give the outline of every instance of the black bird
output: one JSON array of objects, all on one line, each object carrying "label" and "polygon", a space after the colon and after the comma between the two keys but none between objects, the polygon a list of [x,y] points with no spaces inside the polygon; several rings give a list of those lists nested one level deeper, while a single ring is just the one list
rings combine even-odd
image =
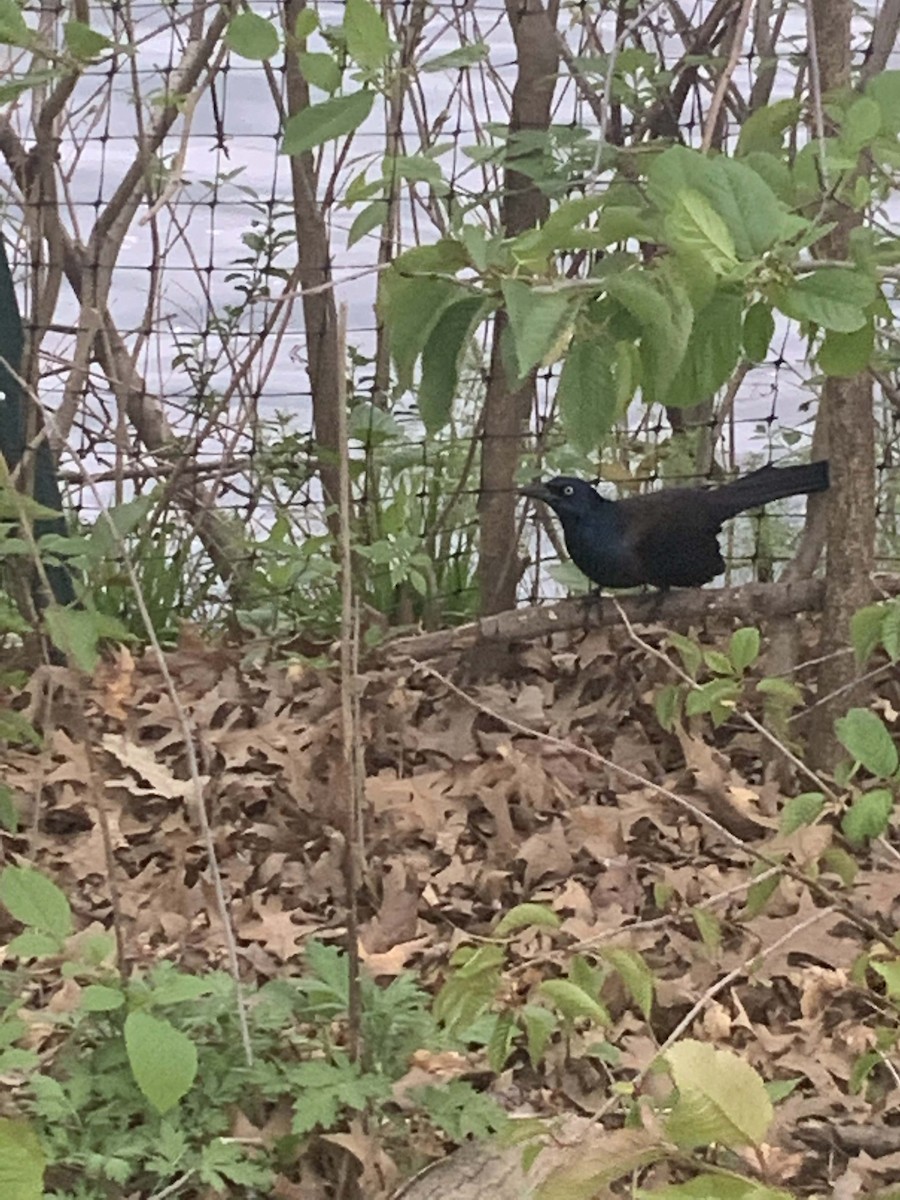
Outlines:
[{"label": "black bird", "polygon": [[613,501],[601,497],[590,484],[577,478],[562,476],[521,489],[520,494],[546,502],[560,519],[568,553],[581,571],[599,587],[626,588],[648,585],[660,588],[700,586],[725,570],[717,538],[724,522],[739,513],[785,497],[827,490],[830,481],[827,460],[810,464],[777,468],[769,465],[719,487],[665,489],[655,493]]}]

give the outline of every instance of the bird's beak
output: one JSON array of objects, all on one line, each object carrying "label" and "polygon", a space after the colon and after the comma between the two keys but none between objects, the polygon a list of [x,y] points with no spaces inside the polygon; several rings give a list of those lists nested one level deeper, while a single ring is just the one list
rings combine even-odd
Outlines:
[{"label": "bird's beak", "polygon": [[519,489],[518,494],[521,496],[550,503],[554,497],[553,494],[545,484],[539,483],[535,483]]}]

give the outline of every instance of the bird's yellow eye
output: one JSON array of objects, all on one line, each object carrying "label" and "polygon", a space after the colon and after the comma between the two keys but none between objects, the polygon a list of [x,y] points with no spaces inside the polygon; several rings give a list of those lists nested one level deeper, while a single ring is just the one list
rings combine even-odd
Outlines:
[{"label": "bird's yellow eye", "polygon": [[563,494],[566,496],[570,496],[574,494],[574,488],[570,485],[568,485],[563,488]]}]

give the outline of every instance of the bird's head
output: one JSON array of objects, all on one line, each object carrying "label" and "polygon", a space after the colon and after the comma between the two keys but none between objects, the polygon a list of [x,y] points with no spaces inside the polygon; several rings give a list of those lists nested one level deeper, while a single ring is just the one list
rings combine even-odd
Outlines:
[{"label": "bird's head", "polygon": [[548,504],[560,518],[581,516],[591,511],[591,509],[606,502],[588,482],[574,477],[557,476],[544,483],[533,484],[520,489],[519,494]]}]

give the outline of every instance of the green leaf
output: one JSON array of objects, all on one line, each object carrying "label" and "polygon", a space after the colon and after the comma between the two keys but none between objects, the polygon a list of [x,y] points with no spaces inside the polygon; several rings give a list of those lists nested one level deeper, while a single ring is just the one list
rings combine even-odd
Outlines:
[{"label": "green leaf", "polygon": [[735,154],[740,158],[754,152],[761,152],[779,156],[782,151],[785,131],[798,122],[802,109],[802,101],[794,99],[782,99],[750,114],[742,123]]},{"label": "green leaf", "polygon": [[824,809],[825,801],[824,794],[817,792],[810,792],[801,794],[788,800],[781,813],[779,828],[781,834],[786,836],[794,832],[798,829],[813,824]]},{"label": "green leaf", "polygon": [[795,683],[789,680],[778,677],[767,677],[758,681],[755,688],[765,696],[771,697],[775,700],[793,707],[800,707],[804,701],[802,693]]},{"label": "green leaf", "polygon": [[81,21],[69,21],[64,24],[63,33],[66,47],[78,60],[86,62],[90,61],[112,46],[111,40]]},{"label": "green leaf", "polygon": [[80,997],[80,1008],[86,1012],[101,1012],[117,1010],[125,1004],[125,997],[121,989],[95,984],[89,984],[82,990]]},{"label": "green leaf", "polygon": [[734,632],[729,642],[728,656],[735,670],[740,674],[756,661],[760,650],[760,631],[755,627],[742,627]]},{"label": "green leaf", "polygon": [[33,31],[27,26],[20,7],[16,0],[0,0],[0,44],[17,46],[27,48],[33,44]]},{"label": "green leaf", "polygon": [[765,361],[775,330],[775,324],[770,305],[762,301],[757,301],[748,309],[744,318],[742,341],[747,358],[754,363],[761,363]]},{"label": "green leaf", "polygon": [[691,909],[691,914],[704,945],[709,950],[715,952],[721,947],[722,939],[722,928],[721,923],[715,913],[707,909],[696,906]]},{"label": "green leaf", "polygon": [[728,381],[738,362],[742,346],[742,302],[739,296],[725,292],[715,292],[702,310],[696,314],[685,353],[674,379],[665,396],[665,401],[668,407],[691,407],[709,398]]},{"label": "green leaf", "polygon": [[843,717],[836,720],[835,728],[838,739],[854,760],[859,763],[874,776],[888,779],[896,773],[898,765],[898,752],[889,732],[881,718],[869,709],[853,708]]},{"label": "green leaf", "polygon": [[393,269],[382,277],[378,306],[379,315],[383,318],[389,330],[391,351],[397,369],[399,386],[406,391],[412,386],[414,365],[447,309],[457,301],[471,299],[471,293],[450,280],[420,276],[406,276]]},{"label": "green leaf", "polygon": [[609,277],[606,281],[606,293],[636,319],[641,329],[641,360],[643,371],[642,386],[645,400],[649,403],[663,400],[686,352],[694,320],[694,313],[685,287],[678,275],[677,268],[662,264],[657,268],[640,272],[632,271]]},{"label": "green leaf", "polygon": [[197,1071],[197,1050],[191,1039],[167,1021],[141,1011],[134,1011],[127,1016],[124,1027],[125,1046],[132,1073],[141,1092],[156,1111],[162,1113],[168,1111],[189,1091],[195,1080]]},{"label": "green leaf", "polygon": [[322,52],[299,52],[296,57],[301,73],[308,84],[332,95],[340,86],[342,77],[340,68],[335,60],[330,54]]},{"label": "green leaf", "polygon": [[272,22],[251,11],[237,13],[229,22],[225,35],[226,46],[241,57],[255,61],[265,61],[277,54],[280,48],[279,33]]},{"label": "green leaf", "polygon": [[346,0],[344,12],[343,31],[349,56],[364,70],[377,71],[384,65],[391,53],[392,45],[386,23],[375,5],[368,0]]},{"label": "green leaf", "polygon": [[604,335],[591,329],[578,334],[569,347],[560,377],[557,393],[561,419],[568,441],[579,450],[588,453],[600,445],[620,414],[614,378],[610,344]]},{"label": "green leaf", "polygon": [[832,846],[821,855],[820,861],[823,872],[829,872],[835,874],[845,886],[851,887],[855,880],[858,869],[858,864],[842,847]]},{"label": "green leaf", "polygon": [[422,351],[422,372],[417,396],[418,410],[428,434],[433,435],[446,425],[452,413],[452,406],[457,390],[460,366],[475,330],[490,310],[491,302],[476,296],[471,296],[451,304],[445,309],[430,335]]},{"label": "green leaf", "polygon": [[746,1062],[730,1051],[686,1038],[670,1048],[664,1056],[678,1090],[678,1097],[666,1124],[667,1132],[679,1146],[689,1149],[718,1143],[733,1149],[746,1145],[757,1146],[762,1143],[773,1118],[773,1108],[760,1075]]},{"label": "green leaf", "polygon": [[299,10],[294,29],[294,35],[297,40],[302,41],[309,37],[319,26],[318,16],[314,10],[309,8]]},{"label": "green leaf", "polygon": [[370,114],[374,100],[374,92],[368,89],[361,89],[355,92],[310,106],[291,117],[287,122],[281,152],[290,155],[300,154],[326,142],[351,133],[359,127]]},{"label": "green leaf", "polygon": [[842,149],[851,154],[856,153],[873,142],[879,134],[882,122],[881,111],[877,102],[869,96],[864,96],[852,102],[841,123],[841,133],[840,140]]},{"label": "green leaf", "polygon": [[20,822],[19,813],[13,798],[12,790],[5,784],[0,781],[0,827],[10,833],[15,834],[18,830]]},{"label": "green leaf", "polygon": [[687,716],[699,715],[708,712],[716,725],[720,724],[733,714],[740,690],[736,682],[730,678],[719,678],[702,685],[688,693],[685,704],[685,712]]},{"label": "green leaf", "polygon": [[842,831],[850,843],[856,847],[861,847],[869,840],[883,835],[888,828],[894,807],[893,793],[886,789],[875,789],[861,795],[848,807],[843,816],[841,824]]},{"label": "green leaf", "polygon": [[872,277],[855,270],[823,267],[811,272],[787,287],[772,288],[772,298],[779,309],[793,319],[812,322],[824,328],[846,333],[856,331],[866,324],[868,306],[874,302],[877,294],[876,284]]},{"label": "green leaf", "polygon": [[39,959],[59,955],[61,948],[60,940],[49,935],[29,930],[11,939],[6,947],[7,953],[11,958],[32,958]]},{"label": "green leaf", "polygon": [[520,1010],[519,1019],[525,1031],[527,1052],[533,1066],[537,1066],[541,1061],[551,1038],[559,1027],[558,1015],[539,1005],[527,1004]]},{"label": "green leaf", "polygon": [[888,995],[895,1000],[900,994],[900,962],[883,962],[877,961],[870,961],[870,968],[884,980]]},{"label": "green leaf", "polygon": [[875,344],[874,321],[869,317],[859,330],[848,333],[841,333],[828,329],[817,355],[817,362],[822,372],[828,376],[846,378],[859,374],[867,368],[871,361]]},{"label": "green leaf", "polygon": [[44,1193],[45,1156],[37,1134],[28,1122],[2,1117],[0,1121],[0,1195],[5,1200],[42,1200]]},{"label": "green leaf", "polygon": [[613,947],[602,951],[602,956],[619,974],[629,994],[640,1010],[645,1019],[649,1020],[654,999],[655,987],[653,974],[639,953],[625,948]]},{"label": "green leaf", "polygon": [[30,868],[7,867],[0,874],[0,900],[16,920],[39,932],[45,933],[60,941],[69,936],[73,930],[71,910],[66,896],[52,881],[38,871]]},{"label": "green leaf", "polygon": [[679,685],[669,684],[661,688],[656,694],[654,701],[654,706],[658,722],[665,731],[671,732],[674,727],[680,711],[680,698],[683,692]]},{"label": "green leaf", "polygon": [[876,102],[880,111],[882,132],[889,135],[897,135],[900,131],[900,71],[882,71],[868,82],[865,89],[865,95]]},{"label": "green leaf", "polygon": [[367,206],[355,217],[348,234],[347,245],[348,249],[355,244],[371,231],[381,227],[389,211],[387,200],[378,199]]},{"label": "green leaf", "polygon": [[603,1005],[576,984],[568,980],[556,979],[543,981],[539,988],[540,993],[548,998],[566,1021],[570,1022],[580,1019],[586,1019],[603,1026],[611,1024],[611,1018]]},{"label": "green leaf", "polygon": [[858,666],[864,664],[879,646],[882,639],[882,629],[887,609],[885,604],[879,603],[864,607],[856,612],[851,619],[851,640]]},{"label": "green leaf", "polygon": [[515,906],[506,913],[498,923],[494,931],[495,936],[503,937],[520,929],[531,928],[558,929],[560,925],[560,919],[556,913],[546,905],[535,903],[522,903]]},{"label": "green leaf", "polygon": [[675,248],[698,254],[717,276],[728,275],[737,264],[735,246],[727,225],[704,196],[699,192],[688,188],[679,192],[672,207],[666,217],[665,226],[667,237]]},{"label": "green leaf", "polygon": [[881,633],[882,644],[890,659],[895,662],[900,658],[900,600],[895,599],[886,603]]},{"label": "green leaf", "polygon": [[539,292],[520,280],[506,278],[501,286],[514,343],[519,378],[523,378],[550,352],[566,320],[573,312],[577,301],[570,293],[556,292]]},{"label": "green leaf", "polygon": [[98,643],[102,635],[98,615],[92,611],[63,608],[54,604],[45,609],[44,618],[48,633],[53,644],[87,674],[91,674],[99,661]]},{"label": "green leaf", "polygon": [[459,69],[474,65],[484,60],[489,55],[489,46],[483,42],[473,42],[420,64],[418,69],[424,72],[433,72],[448,69]]},{"label": "green leaf", "polygon": [[670,631],[667,636],[670,643],[679,653],[686,673],[695,679],[702,663],[702,652],[696,641],[679,634]]},{"label": "green leaf", "polygon": [[[637,1200],[793,1200],[791,1193],[753,1180],[719,1173],[705,1173],[681,1184],[667,1184],[651,1189],[637,1189],[634,1194]],[[767,1094],[772,1095],[772,1085],[766,1084]]]}]

